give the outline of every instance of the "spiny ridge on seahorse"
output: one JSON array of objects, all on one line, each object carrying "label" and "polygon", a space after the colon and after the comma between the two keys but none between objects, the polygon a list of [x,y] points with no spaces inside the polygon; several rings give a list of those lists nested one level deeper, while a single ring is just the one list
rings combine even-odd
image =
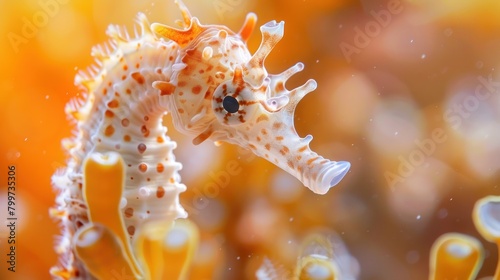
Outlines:
[{"label": "spiny ridge on seahorse", "polygon": [[[313,152],[309,147],[312,136],[298,137],[293,124],[293,115],[298,102],[317,87],[314,79],[295,89],[287,90],[285,84],[290,77],[304,68],[300,62],[278,75],[268,74],[263,61],[283,36],[284,23],[270,22],[261,27],[262,41],[257,51],[252,56],[245,45],[255,26],[256,16],[252,12],[248,15],[242,28],[236,33],[222,25],[202,25],[197,18],[192,16],[182,2],[177,1],[183,20],[178,23],[182,29],[177,29],[157,23],[150,25],[142,13],[137,18],[140,33],[135,29],[133,37],[122,27],[111,25],[107,31],[111,41],[93,48],[91,53],[97,64],[76,74],[75,83],[82,91],[81,97],[69,102],[65,110],[76,126],[73,138],[64,140],[63,145],[69,156],[66,168],[53,175],[53,184],[59,193],[51,215],[61,221],[63,233],[56,248],[62,263],[50,271],[54,277],[65,279],[107,278],[118,269],[123,269],[135,278],[148,279],[162,277],[164,264],[157,257],[167,258],[163,240],[171,229],[172,221],[187,215],[179,203],[179,193],[185,190],[178,173],[182,166],[173,155],[176,144],[166,135],[167,129],[163,124],[163,115],[171,113],[175,129],[194,137],[193,143],[198,144],[208,139],[232,143],[248,149],[282,168],[299,179],[314,192],[323,194],[339,182],[349,169],[349,163],[330,161]],[[114,260],[104,269],[95,254],[100,252]]]}]

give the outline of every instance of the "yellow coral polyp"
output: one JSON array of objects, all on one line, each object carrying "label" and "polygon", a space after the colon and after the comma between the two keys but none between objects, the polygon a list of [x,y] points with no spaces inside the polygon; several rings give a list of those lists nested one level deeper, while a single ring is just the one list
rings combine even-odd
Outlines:
[{"label": "yellow coral polyp", "polygon": [[139,233],[136,243],[136,252],[139,260],[145,269],[146,279],[187,279],[188,270],[193,258],[195,250],[198,246],[199,240],[199,235],[197,227],[187,220],[178,220],[165,234],[163,222],[159,221],[151,222],[147,223]]},{"label": "yellow coral polyp", "polygon": [[[477,201],[474,207],[473,214],[473,220],[477,230],[482,236],[482,237],[491,242],[495,243],[500,251],[500,196],[487,196]],[[497,266],[496,271],[493,279],[500,279],[500,257]]]},{"label": "yellow coral polyp", "polygon": [[162,279],[163,271],[163,257],[161,249],[162,240],[161,239],[164,233],[164,225],[158,222],[148,222],[139,230],[138,235],[135,241],[135,250],[137,257],[143,268],[146,279]]},{"label": "yellow coral polyp", "polygon": [[123,244],[117,239],[116,235],[107,228],[99,224],[92,223],[85,226],[78,231],[74,238],[75,250],[79,257],[84,263],[90,273],[98,279],[113,279],[120,275],[128,277],[135,276],[134,279],[140,279],[138,275],[132,270],[129,260],[124,253]]},{"label": "yellow coral polyp", "polygon": [[463,280],[475,279],[484,258],[484,251],[480,242],[476,239],[466,235],[455,233],[448,233],[439,237],[434,243],[431,250],[430,263],[430,280],[444,280],[448,279]]},{"label": "yellow coral polyp", "polygon": [[333,262],[327,258],[320,255],[312,255],[303,258],[299,263],[297,267],[297,279],[302,280],[331,280],[340,279],[336,276],[338,269],[334,262]]},{"label": "yellow coral polyp", "polygon": [[188,270],[199,241],[199,235],[197,227],[188,221],[179,221],[167,231],[164,220],[146,222],[138,231],[134,243],[134,252],[128,237],[119,207],[124,187],[124,162],[120,154],[112,152],[106,154],[94,153],[85,160],[84,167],[83,195],[88,208],[89,223],[80,229],[75,235],[73,244],[75,251],[92,275],[99,279],[113,279],[120,275],[140,279],[186,279]]},{"label": "yellow coral polyp", "polygon": [[320,234],[311,234],[305,238],[301,246],[301,256],[295,268],[296,279],[305,280],[331,280],[338,279],[338,269],[337,265],[333,259],[333,253],[332,242],[324,236]]},{"label": "yellow coral polyp", "polygon": [[165,271],[164,274],[170,276],[170,279],[187,279],[188,272],[193,259],[194,255],[199,243],[199,231],[195,224],[187,220],[177,220],[165,237],[162,248],[165,266],[164,267]]},{"label": "yellow coral polyp", "polygon": [[[84,176],[83,183],[83,196],[88,208],[89,222],[96,224],[100,224],[112,233],[118,241],[123,247],[123,251],[131,267],[133,274],[138,278],[142,277],[142,272],[136,260],[133,255],[132,251],[125,228],[123,218],[119,210],[120,203],[124,186],[125,170],[125,165],[121,155],[115,152],[110,152],[105,154],[93,153],[83,162],[83,172]],[[98,263],[82,258],[87,266],[93,264],[100,265]],[[99,268],[88,267],[88,269],[98,271]],[[105,247],[104,249],[116,249],[116,247]]]}]

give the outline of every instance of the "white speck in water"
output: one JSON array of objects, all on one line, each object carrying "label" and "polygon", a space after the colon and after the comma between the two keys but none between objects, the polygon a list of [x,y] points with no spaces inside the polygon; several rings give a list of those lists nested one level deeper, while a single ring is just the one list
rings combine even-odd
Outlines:
[{"label": "white speck in water", "polygon": [[416,218],[418,220],[422,219],[421,218],[421,215],[417,215]]},{"label": "white speck in water", "polygon": [[454,199],[452,198],[448,199],[451,201]]},{"label": "white speck in water", "polygon": [[239,256],[235,259],[240,260],[240,256]]},{"label": "white speck in water", "polygon": [[291,222],[295,219],[292,217],[290,217],[289,220]]},{"label": "white speck in water", "polygon": [[228,269],[229,271],[233,269],[231,268],[230,266]]},{"label": "white speck in water", "polygon": [[288,244],[291,244],[293,242],[290,240],[289,239]]},{"label": "white speck in water", "polygon": [[398,131],[397,131],[393,134],[397,136],[399,133]]},{"label": "white speck in water", "polygon": [[25,141],[29,140],[28,139],[27,136],[24,140]]},{"label": "white speck in water", "polygon": [[316,63],[319,63],[319,60],[316,60]]},{"label": "white speck in water", "polygon": [[421,59],[425,59],[426,58],[426,54],[422,54],[421,57]]},{"label": "white speck in water", "polygon": [[415,41],[412,39],[411,38],[410,43],[413,43]]},{"label": "white speck in water", "polygon": [[47,101],[49,99],[49,95],[46,95],[45,98]]},{"label": "white speck in water", "polygon": [[374,120],[371,118],[368,120],[371,122]]}]

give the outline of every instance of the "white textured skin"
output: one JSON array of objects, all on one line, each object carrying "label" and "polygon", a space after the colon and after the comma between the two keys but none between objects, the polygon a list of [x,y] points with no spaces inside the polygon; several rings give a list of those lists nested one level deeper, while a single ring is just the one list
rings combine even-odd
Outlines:
[{"label": "white textured skin", "polygon": [[[152,88],[151,83],[160,80],[169,80],[173,62],[169,57],[176,57],[179,49],[176,43],[160,40],[153,36],[143,16],[138,17],[144,34],[134,39],[127,39],[128,35],[111,26],[107,33],[114,37],[114,51],[107,50],[103,47],[97,47],[92,51],[95,57],[105,57],[97,63],[102,65],[98,71],[90,69],[88,74],[78,73],[75,83],[83,86],[88,95],[85,101],[76,101],[66,107],[69,114],[77,112],[77,133],[73,139],[67,140],[63,143],[70,156],[67,167],[53,176],[53,185],[59,190],[55,210],[64,214],[56,215],[61,221],[63,232],[56,250],[61,256],[61,270],[70,272],[77,270],[79,275],[76,279],[86,279],[91,278],[76,257],[71,247],[72,237],[79,228],[88,223],[87,208],[82,197],[82,163],[85,157],[93,152],[105,153],[111,151],[117,151],[122,157],[126,165],[126,184],[120,208],[124,218],[126,228],[132,239],[134,231],[138,230],[144,222],[152,219],[164,221],[166,230],[174,219],[188,216],[179,203],[179,193],[185,190],[185,186],[181,184],[178,171],[183,166],[174,159],[173,150],[177,145],[165,135],[167,129],[161,123],[166,110],[159,105],[159,90]],[[131,75],[138,72],[143,79],[142,84]],[[106,116],[107,109],[113,113],[113,117]],[[158,164],[163,165],[163,171],[159,173]],[[139,166],[148,166],[144,173]],[[130,137],[130,141],[124,141],[125,134]],[[113,127],[113,133],[110,133],[109,125]],[[157,187],[163,187],[163,193]],[[117,100],[118,104],[111,102]],[[162,139],[160,144],[158,136]]]}]

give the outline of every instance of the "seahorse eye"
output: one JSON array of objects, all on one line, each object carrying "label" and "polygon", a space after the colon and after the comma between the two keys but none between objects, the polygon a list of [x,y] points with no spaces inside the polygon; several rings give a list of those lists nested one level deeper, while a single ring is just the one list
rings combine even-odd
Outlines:
[{"label": "seahorse eye", "polygon": [[239,103],[237,99],[231,96],[225,96],[223,100],[223,107],[226,111],[230,113],[234,113],[238,112],[239,108]]}]

